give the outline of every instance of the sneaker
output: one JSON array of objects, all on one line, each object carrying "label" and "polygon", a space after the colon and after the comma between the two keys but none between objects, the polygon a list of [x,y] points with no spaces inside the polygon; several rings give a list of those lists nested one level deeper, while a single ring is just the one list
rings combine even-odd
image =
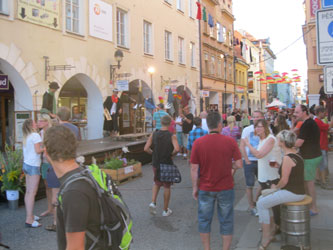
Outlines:
[{"label": "sneaker", "polygon": [[321,183],[321,188],[327,190],[333,190],[333,187],[329,185],[326,183]]},{"label": "sneaker", "polygon": [[252,208],[248,208],[250,209],[248,210],[250,214],[254,216],[258,216],[258,213],[256,207]]},{"label": "sneaker", "polygon": [[172,210],[168,208],[167,211],[163,211],[162,214],[162,216],[166,217],[171,215],[172,214]]},{"label": "sneaker", "polygon": [[149,210],[152,215],[156,215],[156,203],[155,205],[152,201],[152,203],[150,203],[149,208]]},{"label": "sneaker", "polygon": [[182,156],[182,154],[181,153],[177,153],[177,156]]}]

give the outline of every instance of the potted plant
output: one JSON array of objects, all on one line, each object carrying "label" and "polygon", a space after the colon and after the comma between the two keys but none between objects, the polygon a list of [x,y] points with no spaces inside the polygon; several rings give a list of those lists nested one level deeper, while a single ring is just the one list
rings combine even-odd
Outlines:
[{"label": "potted plant", "polygon": [[122,158],[121,154],[117,156],[114,152],[113,154],[105,156],[104,164],[102,168],[103,171],[111,176],[114,181],[118,182],[118,184],[122,181],[127,180],[131,177],[136,176],[141,176],[142,174],[142,167],[140,162],[133,160],[127,160],[126,158]]},{"label": "potted plant", "polygon": [[22,172],[23,155],[22,150],[15,150],[11,147],[6,144],[5,147],[5,152],[0,153],[0,161],[1,169],[0,180],[2,183],[1,192],[6,191],[6,195],[10,209],[15,209],[18,207],[19,191],[23,192],[22,187],[24,184],[24,175]]}]

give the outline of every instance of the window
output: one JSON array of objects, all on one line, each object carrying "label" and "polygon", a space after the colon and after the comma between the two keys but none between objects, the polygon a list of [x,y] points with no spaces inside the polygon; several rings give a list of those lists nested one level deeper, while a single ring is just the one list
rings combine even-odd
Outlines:
[{"label": "window", "polygon": [[183,12],[184,12],[184,0],[177,0],[177,9]]},{"label": "window", "polygon": [[227,34],[226,27],[223,26],[222,30],[223,42],[226,42],[227,40]]},{"label": "window", "polygon": [[215,57],[213,56],[211,56],[211,60],[210,67],[211,65],[210,70],[210,74],[214,76],[215,74]]},{"label": "window", "polygon": [[232,45],[232,41],[233,43],[232,39],[232,35],[230,30],[228,33],[229,44],[230,48]]},{"label": "window", "polygon": [[148,54],[152,54],[152,24],[146,21],[144,21],[143,24],[143,29],[144,49],[144,53]]},{"label": "window", "polygon": [[192,41],[190,44],[191,61],[191,67],[196,67],[195,62],[195,45]]},{"label": "window", "polygon": [[117,9],[117,44],[124,47],[128,47],[128,14],[126,11],[119,9]]},{"label": "window", "polygon": [[194,18],[195,18],[195,1],[193,0],[189,0],[189,17]]},{"label": "window", "polygon": [[220,59],[218,59],[217,74],[217,75],[220,79],[222,76],[222,63]]},{"label": "window", "polygon": [[185,64],[185,56],[184,43],[184,39],[182,37],[178,37],[178,57],[179,57],[178,59],[180,64]]},{"label": "window", "polygon": [[82,2],[78,0],[66,0],[66,8],[65,6],[66,12],[66,30],[71,32],[78,33],[83,33],[82,30],[81,28],[80,30],[80,14],[82,6]]},{"label": "window", "polygon": [[223,36],[223,32],[222,25],[218,22],[216,23],[217,35],[217,40],[218,42],[222,42],[224,41],[223,38],[224,40]]},{"label": "window", "polygon": [[172,60],[172,33],[167,31],[165,31],[165,59],[170,60]]},{"label": "window", "polygon": [[232,65],[233,64],[229,63],[229,80],[232,81]]},{"label": "window", "polygon": [[209,66],[208,68],[209,62],[208,57],[209,57],[207,53],[205,53],[204,56],[204,67],[205,65],[204,69],[206,74],[209,74]]},{"label": "window", "polygon": [[6,0],[0,0],[0,14],[10,15],[9,14],[9,9],[8,2],[10,1]]}]

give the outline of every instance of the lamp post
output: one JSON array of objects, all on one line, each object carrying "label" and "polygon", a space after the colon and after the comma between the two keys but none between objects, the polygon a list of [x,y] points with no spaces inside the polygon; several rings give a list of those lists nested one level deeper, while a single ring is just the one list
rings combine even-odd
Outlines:
[{"label": "lamp post", "polygon": [[[153,103],[153,75],[155,72],[155,68],[152,66],[151,65],[148,69],[148,73],[150,74],[151,84],[151,99]],[[152,116],[151,123],[151,128],[153,131],[153,118]]]},{"label": "lamp post", "polygon": [[110,82],[112,82],[112,84],[115,77],[115,73],[116,69],[120,69],[121,65],[120,63],[122,60],[124,56],[122,51],[118,49],[118,50],[115,51],[114,56],[115,59],[117,63],[116,65],[110,65]]},{"label": "lamp post", "polygon": [[226,84],[227,76],[227,58],[228,54],[226,52],[225,54],[221,54],[220,56],[223,60],[224,57],[224,94],[222,102],[223,103],[222,112],[226,114],[226,92],[227,82]]}]

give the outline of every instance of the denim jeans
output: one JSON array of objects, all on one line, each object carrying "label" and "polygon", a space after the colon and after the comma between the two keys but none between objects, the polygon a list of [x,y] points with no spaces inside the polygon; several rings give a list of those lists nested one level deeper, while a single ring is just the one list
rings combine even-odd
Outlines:
[{"label": "denim jeans", "polygon": [[214,213],[215,200],[217,203],[217,209],[218,217],[220,225],[220,234],[225,235],[233,235],[234,213],[233,205],[234,201],[234,190],[232,189],[230,190],[224,190],[217,192],[211,192],[199,190],[198,195],[198,227],[200,233],[210,233],[211,229],[211,224]]}]

